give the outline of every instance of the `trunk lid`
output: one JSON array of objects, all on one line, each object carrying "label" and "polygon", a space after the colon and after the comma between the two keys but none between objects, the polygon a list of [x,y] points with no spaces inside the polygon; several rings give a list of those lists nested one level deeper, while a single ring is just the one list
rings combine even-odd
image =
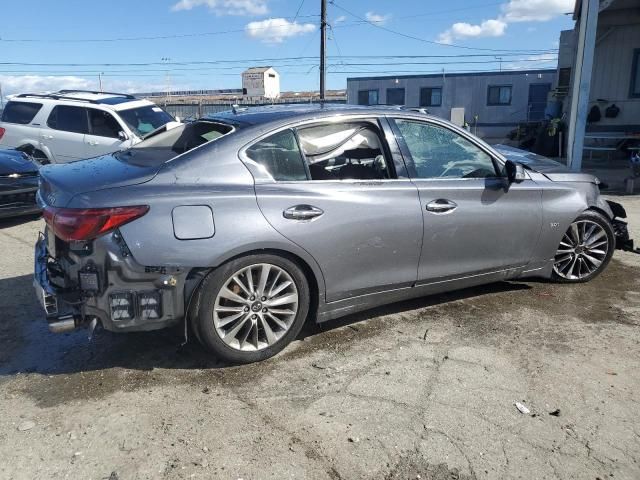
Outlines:
[{"label": "trunk lid", "polygon": [[40,187],[39,194],[42,200],[48,205],[58,207],[65,207],[75,195],[110,188],[122,187],[144,183],[153,178],[163,165],[141,166],[123,162],[116,155],[110,154],[90,159],[63,164],[49,165],[40,168]]},{"label": "trunk lid", "polygon": [[24,153],[16,150],[0,149],[0,176],[16,175],[17,177],[24,176],[33,176],[37,175],[38,169],[37,165]]}]

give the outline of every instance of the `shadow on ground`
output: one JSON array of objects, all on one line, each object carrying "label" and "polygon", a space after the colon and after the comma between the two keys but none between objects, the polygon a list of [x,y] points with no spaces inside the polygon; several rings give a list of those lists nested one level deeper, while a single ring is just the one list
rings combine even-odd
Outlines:
[{"label": "shadow on ground", "polygon": [[[30,274],[0,281],[0,304],[6,306],[3,320],[0,324],[0,377],[24,373],[35,373],[54,375],[93,371],[119,367],[128,369],[148,371],[156,368],[173,369],[209,369],[229,366],[216,359],[202,348],[192,336],[184,346],[184,332],[182,327],[151,332],[125,333],[120,334],[99,330],[90,342],[87,337],[87,330],[81,329],[67,334],[53,334],[49,332],[40,307],[33,291],[33,278]],[[502,282],[388,305],[318,325],[309,321],[297,339],[306,341],[296,355],[303,353],[306,346],[317,336],[322,336],[325,343],[346,341],[345,335],[332,335],[332,331],[349,325],[354,332],[359,332],[361,327],[354,325],[370,318],[407,312],[422,308],[436,306],[457,300],[499,293],[531,289],[527,284],[511,282]]]}]

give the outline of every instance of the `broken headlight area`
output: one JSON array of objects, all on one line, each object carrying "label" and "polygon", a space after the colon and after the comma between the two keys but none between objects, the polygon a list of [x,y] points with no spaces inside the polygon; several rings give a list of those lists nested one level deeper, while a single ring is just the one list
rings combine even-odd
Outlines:
[{"label": "broken headlight area", "polygon": [[612,223],[616,240],[616,248],[624,251],[628,251],[640,254],[640,249],[634,247],[634,241],[630,237],[627,221],[622,220],[628,216],[623,206],[619,203],[607,200],[607,202],[614,216]]}]

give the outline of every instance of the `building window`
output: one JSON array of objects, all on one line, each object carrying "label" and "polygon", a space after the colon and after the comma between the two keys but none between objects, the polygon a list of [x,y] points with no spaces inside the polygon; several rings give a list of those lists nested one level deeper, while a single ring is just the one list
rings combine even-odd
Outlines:
[{"label": "building window", "polygon": [[487,101],[487,105],[511,105],[512,89],[512,85],[500,85],[498,86],[489,86],[488,89]]},{"label": "building window", "polygon": [[561,88],[568,88],[570,84],[571,72],[571,68],[565,67],[566,68],[561,68],[559,69],[558,78],[558,87]]},{"label": "building window", "polygon": [[385,102],[389,105],[405,105],[405,88],[388,88],[386,92],[387,96],[387,101]]},{"label": "building window", "polygon": [[630,93],[630,97],[636,98],[640,98],[640,49],[635,49],[633,53],[632,70],[631,84]]},{"label": "building window", "polygon": [[376,105],[379,103],[378,98],[378,90],[360,90],[358,93],[358,105]]},{"label": "building window", "polygon": [[420,106],[426,106],[424,107],[435,106],[441,106],[442,102],[442,87],[428,87],[426,88],[420,88]]}]

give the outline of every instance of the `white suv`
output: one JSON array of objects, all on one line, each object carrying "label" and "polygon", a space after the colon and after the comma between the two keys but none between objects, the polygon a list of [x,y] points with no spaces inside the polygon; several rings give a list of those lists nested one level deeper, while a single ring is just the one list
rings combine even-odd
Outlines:
[{"label": "white suv", "polygon": [[98,156],[127,148],[139,142],[147,134],[165,125],[170,128],[179,124],[172,116],[150,101],[138,99],[131,95],[118,93],[75,90],[62,90],[54,93],[40,94],[23,94],[12,96],[4,108],[0,122],[0,145],[24,151],[43,163],[63,163]]}]

